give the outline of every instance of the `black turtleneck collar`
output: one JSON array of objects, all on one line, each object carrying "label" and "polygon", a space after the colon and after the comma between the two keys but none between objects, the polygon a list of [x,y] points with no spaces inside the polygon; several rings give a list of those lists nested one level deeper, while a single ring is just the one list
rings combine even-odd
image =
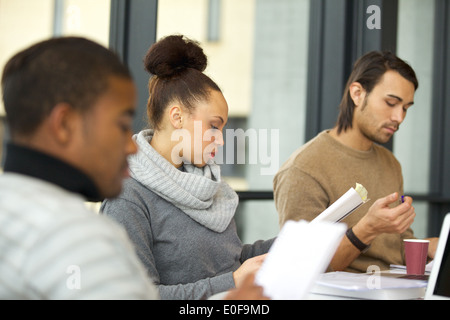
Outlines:
[{"label": "black turtleneck collar", "polygon": [[43,180],[57,185],[71,192],[77,193],[83,196],[89,201],[99,201],[103,200],[100,195],[97,188],[91,179],[84,173],[70,165],[56,158],[33,149],[11,143],[8,143],[6,147],[6,157],[4,165],[4,172],[10,172],[22,174]]}]

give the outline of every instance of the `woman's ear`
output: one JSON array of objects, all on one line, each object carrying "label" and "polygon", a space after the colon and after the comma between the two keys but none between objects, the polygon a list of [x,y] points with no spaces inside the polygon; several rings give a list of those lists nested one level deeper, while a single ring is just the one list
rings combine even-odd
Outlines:
[{"label": "woman's ear", "polygon": [[178,105],[174,105],[170,107],[169,108],[169,120],[174,129],[181,129],[183,126],[183,112],[182,108]]},{"label": "woman's ear", "polygon": [[364,100],[366,95],[366,91],[365,90],[359,82],[354,82],[350,85],[349,90],[350,96],[353,101],[355,106],[357,107],[361,105],[362,104]]}]

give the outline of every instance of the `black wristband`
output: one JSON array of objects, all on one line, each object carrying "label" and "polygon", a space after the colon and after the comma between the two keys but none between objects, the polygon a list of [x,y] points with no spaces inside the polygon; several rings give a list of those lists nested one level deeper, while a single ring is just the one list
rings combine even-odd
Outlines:
[{"label": "black wristband", "polygon": [[353,233],[352,228],[349,228],[346,233],[346,235],[350,242],[362,253],[366,252],[370,247],[371,246],[364,243]]}]

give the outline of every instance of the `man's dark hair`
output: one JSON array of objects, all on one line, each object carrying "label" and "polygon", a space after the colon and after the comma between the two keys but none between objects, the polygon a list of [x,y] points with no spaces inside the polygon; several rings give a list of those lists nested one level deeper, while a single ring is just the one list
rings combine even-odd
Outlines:
[{"label": "man's dark hair", "polygon": [[390,52],[385,52],[373,51],[364,55],[355,62],[353,70],[349,78],[345,88],[343,97],[339,106],[340,112],[338,117],[337,126],[338,134],[352,127],[353,114],[355,106],[349,92],[350,85],[354,82],[358,82],[366,91],[368,96],[378,83],[386,71],[392,70],[397,72],[403,77],[414,85],[416,91],[418,87],[418,81],[415,73],[409,64]]},{"label": "man's dark hair", "polygon": [[42,41],[14,55],[5,66],[2,77],[2,89],[7,121],[12,137],[16,135],[27,136],[33,133],[57,103],[67,103],[81,112],[88,111],[99,96],[108,89],[110,76],[114,76],[131,79],[131,75],[127,67],[123,65],[116,54],[104,47],[92,41],[78,37],[61,37]]}]

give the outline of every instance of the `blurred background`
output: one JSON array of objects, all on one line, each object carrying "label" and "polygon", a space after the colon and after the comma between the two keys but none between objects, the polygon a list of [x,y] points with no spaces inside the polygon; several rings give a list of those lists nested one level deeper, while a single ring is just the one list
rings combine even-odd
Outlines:
[{"label": "blurred background", "polygon": [[[370,50],[391,50],[412,65],[420,81],[414,104],[400,130],[386,147],[392,150],[402,164],[406,194],[413,196],[417,215],[413,228],[417,237],[438,236],[444,213],[450,212],[450,1],[440,0],[158,0],[0,0],[0,71],[13,54],[35,42],[54,36],[79,35],[87,37],[115,50],[130,67],[137,83],[139,95],[138,115],[133,126],[136,132],[147,127],[146,116],[147,85],[149,76],[143,69],[142,60],[149,46],[159,38],[172,34],[183,34],[200,42],[210,61],[206,73],[220,85],[229,105],[229,120],[225,129],[266,129],[268,142],[271,130],[278,131],[278,139],[265,151],[278,167],[298,148],[321,131],[334,126],[343,89],[354,62],[358,57]],[[244,141],[224,141],[234,144],[234,153],[247,152],[246,164],[228,163],[222,165],[223,176],[238,193],[241,201],[236,216],[239,233],[244,243],[275,236],[279,230],[278,218],[273,201],[272,188],[273,174],[261,175],[261,168],[267,168],[267,163],[250,164],[248,160],[249,138]],[[0,103],[0,143],[8,140],[3,105]],[[372,5],[380,9],[378,16],[367,8]],[[372,28],[377,17],[381,19],[377,28]],[[5,152],[0,147],[0,159],[4,160]]]}]

